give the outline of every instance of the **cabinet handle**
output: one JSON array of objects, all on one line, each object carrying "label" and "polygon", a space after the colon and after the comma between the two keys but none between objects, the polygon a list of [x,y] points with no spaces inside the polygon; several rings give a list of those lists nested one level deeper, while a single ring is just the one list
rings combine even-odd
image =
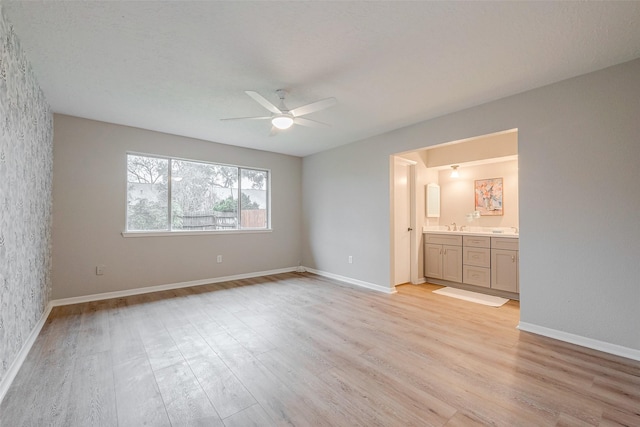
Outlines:
[{"label": "cabinet handle", "polygon": [[510,257],[512,258],[512,262],[515,262],[515,256]]},{"label": "cabinet handle", "polygon": [[444,252],[445,256],[447,252],[447,249],[445,249]]}]

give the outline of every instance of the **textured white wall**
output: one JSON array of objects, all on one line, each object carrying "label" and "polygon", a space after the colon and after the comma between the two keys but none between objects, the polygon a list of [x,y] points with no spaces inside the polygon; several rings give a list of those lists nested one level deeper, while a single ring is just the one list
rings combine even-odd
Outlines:
[{"label": "textured white wall", "polygon": [[[53,225],[53,299],[63,298],[264,271],[297,266],[300,260],[301,207],[301,158],[236,147],[62,115],[55,115]],[[130,151],[271,169],[272,232],[189,236],[125,238],[121,235],[125,222],[126,188],[126,151]],[[98,263],[107,266],[103,276],[94,274]],[[223,263],[217,264],[215,260],[217,254],[223,255]]]},{"label": "textured white wall", "polygon": [[[637,162],[640,157],[640,101],[640,59],[431,120],[329,151],[304,158],[303,212],[306,227],[303,242],[304,263],[317,269],[390,287],[389,158],[391,154],[514,128],[518,128],[519,178],[521,321],[556,330],[633,349],[640,349],[640,287],[637,282],[640,275],[640,228],[637,224],[640,207],[640,189]],[[354,264],[346,264],[347,251],[354,256]]]},{"label": "textured white wall", "polygon": [[49,300],[51,261],[51,201],[53,126],[51,113],[48,105],[10,23],[5,18],[0,4],[0,384],[22,347],[43,314]]}]

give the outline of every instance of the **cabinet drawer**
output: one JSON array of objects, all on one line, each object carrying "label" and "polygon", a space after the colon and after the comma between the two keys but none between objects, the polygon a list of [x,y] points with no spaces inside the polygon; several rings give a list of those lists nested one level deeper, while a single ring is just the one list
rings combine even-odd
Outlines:
[{"label": "cabinet drawer", "polygon": [[489,248],[485,248],[463,247],[463,265],[469,265],[483,267],[487,267],[487,268],[491,266],[491,252]]},{"label": "cabinet drawer", "polygon": [[490,237],[476,236],[463,236],[463,246],[475,247],[486,248],[490,248],[491,239]]},{"label": "cabinet drawer", "polygon": [[517,238],[499,238],[491,237],[491,248],[495,249],[518,250],[518,246],[519,246]]},{"label": "cabinet drawer", "polygon": [[434,244],[438,244],[458,246],[462,246],[462,235],[455,235],[433,234],[426,234],[425,243]]},{"label": "cabinet drawer", "polygon": [[463,283],[473,285],[485,287],[490,289],[491,283],[491,269],[487,268],[472,266],[465,265],[463,268]]}]

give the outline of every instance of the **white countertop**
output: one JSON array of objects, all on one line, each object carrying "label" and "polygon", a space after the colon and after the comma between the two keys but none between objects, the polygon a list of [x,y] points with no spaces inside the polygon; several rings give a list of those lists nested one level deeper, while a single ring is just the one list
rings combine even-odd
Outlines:
[{"label": "white countertop", "polygon": [[458,235],[481,236],[497,237],[512,238],[519,238],[519,234],[512,231],[507,231],[495,232],[491,230],[477,230],[451,231],[439,229],[431,229],[428,227],[423,227],[423,234],[430,234]]}]

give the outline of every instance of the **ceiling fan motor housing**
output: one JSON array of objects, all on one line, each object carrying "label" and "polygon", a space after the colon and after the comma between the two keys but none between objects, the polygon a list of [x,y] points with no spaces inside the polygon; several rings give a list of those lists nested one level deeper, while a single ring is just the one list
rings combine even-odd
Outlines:
[{"label": "ceiling fan motor housing", "polygon": [[276,92],[280,100],[280,103],[278,107],[283,113],[287,113],[289,111],[285,104],[284,105],[284,100],[288,92],[284,89],[280,89],[276,90]]}]

